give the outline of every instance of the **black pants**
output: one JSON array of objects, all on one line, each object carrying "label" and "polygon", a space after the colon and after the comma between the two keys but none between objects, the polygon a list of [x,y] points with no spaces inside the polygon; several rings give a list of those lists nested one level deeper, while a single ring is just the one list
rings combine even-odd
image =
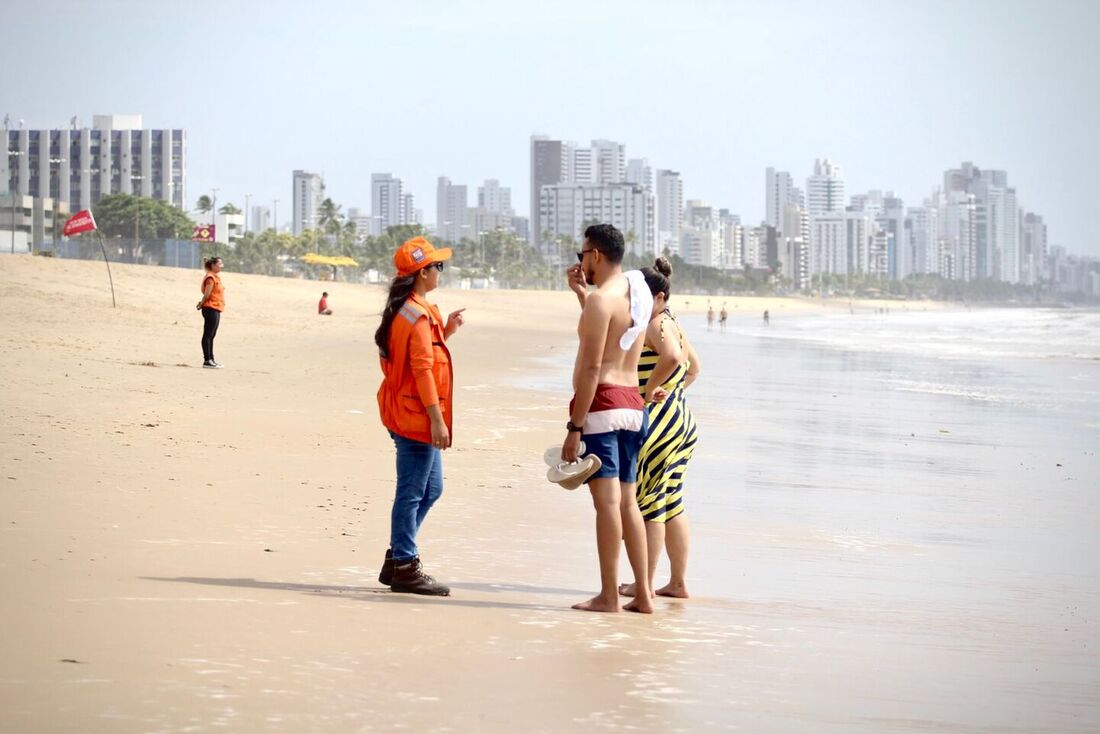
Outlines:
[{"label": "black pants", "polygon": [[213,344],[220,322],[220,311],[209,307],[202,307],[202,313],[204,321],[204,326],[201,344],[202,344],[203,356],[204,362],[215,362],[214,355]]}]

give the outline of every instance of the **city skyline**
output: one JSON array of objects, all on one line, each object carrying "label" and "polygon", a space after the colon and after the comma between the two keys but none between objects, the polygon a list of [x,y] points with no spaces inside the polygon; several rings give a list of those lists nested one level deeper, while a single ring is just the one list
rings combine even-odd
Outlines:
[{"label": "city skyline", "polygon": [[[32,17],[16,17],[0,58],[14,68],[48,38],[56,53],[42,57],[37,76],[9,75],[0,83],[3,112],[33,128],[65,127],[75,112],[85,127],[93,114],[143,114],[149,128],[180,128],[188,131],[188,203],[217,186],[219,201],[268,206],[279,198],[280,226],[290,220],[288,176],[296,168],[322,174],[327,194],[347,209],[371,207],[371,172],[395,171],[426,213],[438,210],[433,197],[439,176],[470,187],[492,178],[511,188],[517,214],[529,216],[529,137],[539,131],[567,140],[607,139],[626,142],[628,158],[647,158],[651,168],[680,171],[685,196],[739,213],[747,223],[765,220],[759,173],[769,166],[788,172],[800,187],[819,157],[842,162],[848,191],[891,190],[913,205],[927,197],[945,169],[967,159],[1011,172],[1030,209],[1043,213],[1051,243],[1085,255],[1100,256],[1100,242],[1091,229],[1090,204],[1097,196],[1100,144],[1089,131],[1100,125],[1100,102],[1079,90],[1090,88],[1089,70],[1100,65],[1090,34],[1100,23],[1100,7],[1083,1],[1060,4],[1056,17],[1039,2],[1011,2],[960,7],[944,2],[883,8],[845,2],[822,9],[805,3],[677,5],[605,3],[517,11],[509,5],[433,4],[425,18],[390,9],[272,4],[262,19],[233,5],[219,10],[219,23],[202,26],[208,54],[163,54],[180,43],[178,21],[169,10],[127,3],[109,25],[95,9],[46,0]],[[36,81],[42,74],[62,77],[75,63],[94,57],[100,70],[60,96]],[[362,67],[396,53],[401,63],[367,96],[353,94]],[[311,39],[309,64],[283,57],[279,50],[300,36]],[[590,75],[606,79],[608,87],[585,92]],[[158,60],[156,72],[132,61],[143,56]],[[494,95],[476,94],[481,82],[493,81]],[[858,36],[859,44],[833,43]],[[345,22],[322,24],[334,14]]]}]

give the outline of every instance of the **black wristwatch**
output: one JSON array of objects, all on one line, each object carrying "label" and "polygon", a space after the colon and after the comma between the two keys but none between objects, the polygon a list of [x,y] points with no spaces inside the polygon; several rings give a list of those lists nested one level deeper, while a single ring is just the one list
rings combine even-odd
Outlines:
[{"label": "black wristwatch", "polygon": [[567,431],[570,433],[575,432],[582,433],[583,431],[582,426],[576,426],[570,419],[566,425]]}]

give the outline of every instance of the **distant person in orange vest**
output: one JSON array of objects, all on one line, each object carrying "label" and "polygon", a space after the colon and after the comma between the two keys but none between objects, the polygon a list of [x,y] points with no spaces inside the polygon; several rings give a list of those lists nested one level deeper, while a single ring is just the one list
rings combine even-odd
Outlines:
[{"label": "distant person in orange vest", "polygon": [[318,315],[332,315],[333,311],[328,306],[327,299],[329,295],[327,292],[323,292],[322,296],[318,304]]},{"label": "distant person in orange vest", "polygon": [[390,547],[386,552],[378,580],[395,592],[447,596],[451,589],[424,573],[416,541],[417,535],[427,513],[443,492],[442,452],[452,444],[453,371],[446,341],[463,323],[462,309],[450,313],[444,325],[439,309],[425,297],[436,288],[445,262],[453,256],[450,248],[437,249],[424,237],[416,237],[403,243],[393,256],[397,274],[392,281],[382,319],[375,336],[384,378],[377,395],[381,420],[395,443],[397,482],[391,517]]},{"label": "distant person in orange vest", "polygon": [[225,308],[224,289],[219,276],[223,266],[222,259],[218,257],[212,257],[205,261],[204,266],[206,271],[201,285],[202,297],[195,308],[201,311],[204,319],[204,327],[201,343],[203,354],[203,368],[212,369],[220,369],[224,366],[215,361],[213,343],[220,324],[220,317]]}]

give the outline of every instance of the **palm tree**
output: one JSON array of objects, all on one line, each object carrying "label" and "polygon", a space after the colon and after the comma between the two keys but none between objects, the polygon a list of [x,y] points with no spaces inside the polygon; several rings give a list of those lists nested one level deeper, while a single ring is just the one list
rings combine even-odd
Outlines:
[{"label": "palm tree", "polygon": [[208,214],[213,208],[213,203],[210,196],[206,195],[203,195],[198,198],[196,205],[196,210],[203,214]]},{"label": "palm tree", "polygon": [[233,204],[234,203],[229,202],[219,209],[219,213],[225,215],[233,215],[242,214],[241,210]]}]

